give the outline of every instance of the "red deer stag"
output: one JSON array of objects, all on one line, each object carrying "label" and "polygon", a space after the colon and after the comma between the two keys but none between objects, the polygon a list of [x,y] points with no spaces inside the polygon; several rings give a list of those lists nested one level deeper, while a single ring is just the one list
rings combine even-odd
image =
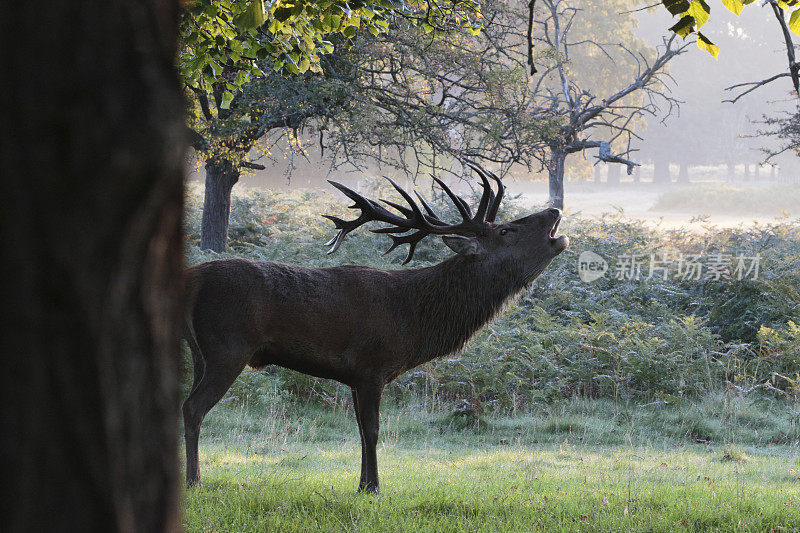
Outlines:
[{"label": "red deer stag", "polygon": [[[398,212],[394,213],[338,183],[330,182],[356,203],[350,207],[360,209],[360,216],[350,222],[328,215],[338,230],[329,253],[336,251],[349,232],[372,220],[390,225],[374,232],[388,234],[393,241],[389,251],[404,243],[410,245],[406,263],[412,258],[417,244],[428,235],[440,235],[456,255],[437,265],[425,268],[387,271],[360,266],[313,268],[270,262],[230,259],[207,262],[188,269],[187,339],[193,356],[195,381],[183,407],[187,461],[187,484],[199,484],[198,437],[203,417],[222,397],[247,364],[256,369],[275,364],[321,378],[334,379],[350,387],[361,438],[362,456],[359,491],[377,491],[379,486],[376,452],[379,428],[379,408],[383,387],[401,374],[421,364],[456,351],[503,307],[504,303],[532,282],[569,243],[567,236],[555,236],[562,212],[551,208],[505,224],[494,222],[505,189],[499,177],[472,164],[482,181],[484,191],[474,216],[466,202],[435,177],[464,220],[453,225],[441,220],[419,194],[419,205],[408,193],[389,180],[409,206],[381,200]],[[496,196],[489,182],[489,176],[499,184]]]}]

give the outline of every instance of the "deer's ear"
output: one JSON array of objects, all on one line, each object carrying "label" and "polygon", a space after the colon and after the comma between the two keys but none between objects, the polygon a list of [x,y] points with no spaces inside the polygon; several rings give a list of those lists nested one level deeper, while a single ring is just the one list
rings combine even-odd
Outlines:
[{"label": "deer's ear", "polygon": [[471,238],[462,236],[453,236],[448,235],[441,237],[446,245],[455,252],[461,255],[479,255],[484,253],[485,249],[482,244],[478,242],[475,238]]}]

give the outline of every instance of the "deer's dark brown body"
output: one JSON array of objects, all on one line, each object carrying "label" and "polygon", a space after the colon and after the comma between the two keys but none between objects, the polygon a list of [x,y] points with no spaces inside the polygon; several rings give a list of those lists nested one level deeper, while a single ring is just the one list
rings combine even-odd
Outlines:
[{"label": "deer's dark brown body", "polygon": [[220,399],[247,364],[257,369],[267,365],[278,365],[318,377],[334,379],[351,387],[362,441],[362,468],[359,489],[378,490],[377,453],[379,399],[385,385],[407,370],[458,349],[512,297],[533,281],[568,244],[566,237],[554,237],[561,212],[551,209],[505,224],[482,223],[462,233],[472,236],[444,237],[458,255],[429,268],[390,271],[354,266],[315,269],[278,263],[231,259],[208,262],[188,269],[187,337],[194,357],[194,386],[184,405],[187,455],[187,482],[191,485],[200,481],[196,442],[203,417]]}]

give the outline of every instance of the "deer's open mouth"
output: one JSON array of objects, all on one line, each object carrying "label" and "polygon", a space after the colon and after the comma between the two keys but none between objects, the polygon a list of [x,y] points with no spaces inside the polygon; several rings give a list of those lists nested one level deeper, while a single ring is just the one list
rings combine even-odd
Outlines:
[{"label": "deer's open mouth", "polygon": [[560,215],[556,220],[552,228],[549,233],[549,239],[550,243],[556,250],[559,253],[568,247],[569,243],[569,238],[565,235],[563,235],[556,237],[556,233],[560,222],[562,217]]},{"label": "deer's open mouth", "polygon": [[549,238],[552,240],[556,238],[556,232],[557,230],[562,217],[560,215],[556,220],[552,228],[549,233]]}]

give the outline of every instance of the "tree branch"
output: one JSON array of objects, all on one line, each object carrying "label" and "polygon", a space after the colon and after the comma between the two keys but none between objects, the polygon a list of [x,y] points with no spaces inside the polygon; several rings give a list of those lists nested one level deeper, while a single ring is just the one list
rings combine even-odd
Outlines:
[{"label": "tree branch", "polygon": [[778,4],[777,0],[770,0],[770,4],[778,21],[782,31],[787,52],[787,57],[789,66],[789,70],[796,95],[800,96],[800,77],[798,74],[798,68],[800,68],[796,61],[793,40],[790,31],[786,22],[783,9]]},{"label": "tree branch", "polygon": [[747,82],[733,85],[724,89],[727,91],[731,91],[735,89],[748,86],[753,86],[738,95],[734,98],[722,101],[726,103],[735,103],[744,96],[763,86],[783,77],[788,77],[792,74],[788,72],[783,72],[766,79],[756,82]]},{"label": "tree branch", "polygon": [[735,103],[744,96],[767,84],[784,77],[791,77],[795,94],[800,98],[800,66],[796,59],[794,45],[792,36],[785,19],[785,13],[776,0],[767,0],[781,29],[787,54],[788,66],[788,72],[784,72],[756,82],[749,82],[733,85],[724,89],[730,91],[740,88],[749,86],[749,88],[731,99],[723,101],[730,103]]},{"label": "tree branch", "polygon": [[266,168],[264,165],[258,164],[252,162],[246,161],[244,161],[239,164],[240,169],[241,168],[245,168],[255,170],[265,170]]},{"label": "tree branch", "polygon": [[533,33],[534,21],[534,11],[536,0],[529,0],[528,5],[528,9],[529,11],[528,16],[527,39],[527,54],[528,56],[527,61],[530,68],[530,75],[536,74],[537,70],[535,66],[534,59]]}]

